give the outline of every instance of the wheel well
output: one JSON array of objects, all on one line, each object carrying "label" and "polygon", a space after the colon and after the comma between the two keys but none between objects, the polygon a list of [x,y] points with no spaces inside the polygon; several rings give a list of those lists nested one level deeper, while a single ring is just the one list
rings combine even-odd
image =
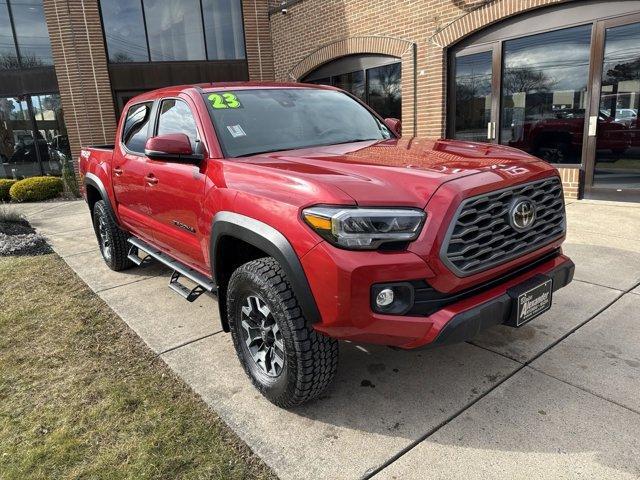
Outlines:
[{"label": "wheel well", "polygon": [[93,219],[93,210],[95,205],[98,201],[102,199],[102,197],[98,189],[94,186],[90,184],[85,185],[86,191],[86,196],[92,219]]},{"label": "wheel well", "polygon": [[236,269],[247,262],[260,258],[269,257],[267,253],[251,244],[236,237],[228,235],[226,235],[219,239],[213,262],[215,270],[215,275],[217,286],[219,307],[222,326],[224,331],[228,333],[229,329],[226,312],[226,293],[228,284],[231,276]]}]

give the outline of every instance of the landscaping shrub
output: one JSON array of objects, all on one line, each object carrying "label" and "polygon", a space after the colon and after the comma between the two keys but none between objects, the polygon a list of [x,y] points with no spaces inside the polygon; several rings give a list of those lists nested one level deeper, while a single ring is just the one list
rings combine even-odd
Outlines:
[{"label": "landscaping shrub", "polygon": [[9,179],[0,179],[0,201],[9,201],[10,199],[10,195],[9,193],[11,186],[17,182],[17,180]]},{"label": "landscaping shrub", "polygon": [[40,201],[58,197],[63,191],[63,183],[61,179],[56,177],[32,177],[16,182],[10,189],[10,195],[12,200],[19,202]]}]

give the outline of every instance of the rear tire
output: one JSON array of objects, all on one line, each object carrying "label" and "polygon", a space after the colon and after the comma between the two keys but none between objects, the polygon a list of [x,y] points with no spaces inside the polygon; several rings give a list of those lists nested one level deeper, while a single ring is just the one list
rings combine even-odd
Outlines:
[{"label": "rear tire", "polygon": [[229,325],[237,355],[246,373],[256,388],[269,400],[276,405],[285,408],[297,406],[319,396],[331,382],[337,370],[338,358],[338,342],[315,331],[304,318],[294,293],[284,271],[275,259],[268,257],[245,263],[232,274],[227,291],[227,308]]},{"label": "rear tire", "polygon": [[104,200],[100,200],[95,203],[93,210],[93,225],[103,258],[108,267],[116,272],[130,268],[135,265],[128,257],[129,246],[127,240],[128,234],[119,228],[107,207]]}]

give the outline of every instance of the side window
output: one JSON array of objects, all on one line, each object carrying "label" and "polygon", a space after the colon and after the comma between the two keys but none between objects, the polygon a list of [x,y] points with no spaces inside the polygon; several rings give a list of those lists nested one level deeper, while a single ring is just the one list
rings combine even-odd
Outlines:
[{"label": "side window", "polygon": [[130,150],[137,153],[144,153],[144,149],[148,134],[148,127],[150,119],[150,114],[152,102],[132,106],[128,109],[122,136],[122,140],[126,147]]},{"label": "side window", "polygon": [[191,142],[192,149],[196,152],[196,142],[198,139],[198,133],[195,120],[189,106],[183,101],[175,99],[167,99],[162,102],[158,122],[157,135],[177,133],[183,133],[187,135]]}]

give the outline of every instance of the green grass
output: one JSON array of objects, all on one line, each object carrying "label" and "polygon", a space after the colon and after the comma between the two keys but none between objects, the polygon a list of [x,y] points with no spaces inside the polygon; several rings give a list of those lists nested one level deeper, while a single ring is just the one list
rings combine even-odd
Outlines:
[{"label": "green grass", "polygon": [[141,341],[55,254],[36,257],[0,257],[0,476],[1,480],[18,479],[84,478],[133,479],[275,478],[273,474],[169,368],[151,352]]}]

